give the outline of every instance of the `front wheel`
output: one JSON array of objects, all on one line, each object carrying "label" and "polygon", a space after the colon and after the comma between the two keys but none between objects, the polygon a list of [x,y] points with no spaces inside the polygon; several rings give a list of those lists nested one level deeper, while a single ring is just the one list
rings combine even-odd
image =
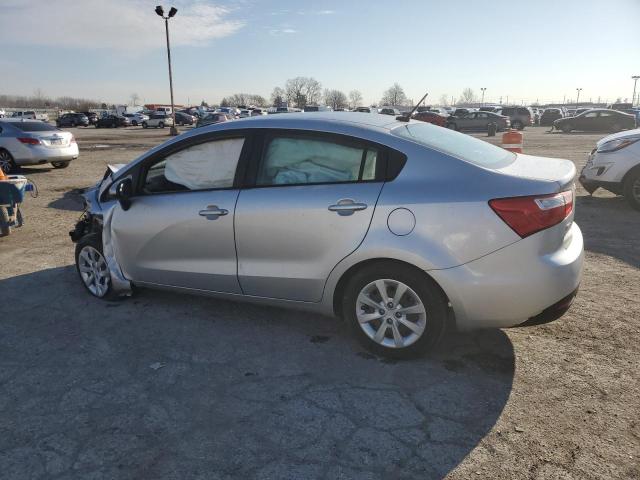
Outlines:
[{"label": "front wheel", "polygon": [[640,210],[640,170],[635,170],[637,171],[631,173],[625,181],[624,188],[624,196],[627,201],[631,207],[635,209]]},{"label": "front wheel", "polygon": [[448,123],[446,126],[446,128],[454,130],[457,130],[457,128],[456,124],[452,123]]},{"label": "front wheel", "polygon": [[51,162],[51,164],[54,168],[59,169],[63,169],[68,167],[70,162],[66,161],[53,161],[55,162]]},{"label": "front wheel", "polygon": [[7,208],[3,206],[0,206],[0,237],[8,236],[11,232],[11,227],[9,221],[9,216]]},{"label": "front wheel", "polygon": [[419,356],[434,347],[442,337],[446,325],[447,311],[447,301],[435,283],[422,272],[417,271],[410,267],[390,262],[382,262],[360,270],[350,279],[347,285],[342,307],[344,316],[355,336],[364,347],[376,354],[397,358],[409,358]]},{"label": "front wheel", "polygon": [[88,235],[79,240],[76,246],[75,253],[77,271],[85,288],[94,296],[98,298],[105,299],[112,297],[112,288],[110,274],[108,269],[106,260],[103,254],[102,243],[99,235]]},{"label": "front wheel", "polygon": [[148,129],[148,124],[145,122],[143,122],[142,125],[142,127],[146,129],[147,127]]},{"label": "front wheel", "polygon": [[564,133],[570,133],[573,129],[572,125],[570,124],[566,124],[562,126],[561,129]]},{"label": "front wheel", "polygon": [[135,127],[139,126],[138,125],[137,121],[133,120],[135,121],[132,121],[131,125]]},{"label": "front wheel", "polygon": [[165,124],[162,122],[161,121],[158,125],[159,128],[165,128]]}]

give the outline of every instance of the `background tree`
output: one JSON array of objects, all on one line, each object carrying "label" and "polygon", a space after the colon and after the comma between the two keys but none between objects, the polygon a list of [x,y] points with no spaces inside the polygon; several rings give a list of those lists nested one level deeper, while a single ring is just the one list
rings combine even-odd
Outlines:
[{"label": "background tree", "polygon": [[206,107],[208,108],[209,106],[207,102],[203,99],[201,102],[200,106],[202,107]]},{"label": "background tree", "polygon": [[280,87],[275,87],[272,92],[270,98],[272,106],[277,107],[283,107],[286,102],[286,94],[285,90]]},{"label": "background tree", "polygon": [[289,106],[294,105],[298,108],[302,108],[308,104],[317,104],[321,99],[322,92],[320,82],[310,77],[295,77],[295,78],[287,80],[285,86],[285,95]]},{"label": "background tree", "polygon": [[326,105],[331,107],[335,110],[342,109],[346,108],[348,106],[347,97],[342,91],[335,89],[326,89],[324,93],[324,100]]},{"label": "background tree", "polygon": [[356,90],[353,90],[349,92],[349,105],[351,109],[354,109],[361,105],[362,101],[362,95],[360,91]]},{"label": "background tree", "polygon": [[468,87],[463,90],[459,103],[466,105],[472,104],[477,102],[477,98],[474,91],[470,88]]},{"label": "background tree", "polygon": [[394,83],[394,85],[384,92],[383,96],[380,102],[380,105],[398,106],[402,106],[407,105],[407,98],[405,93],[401,86],[398,83]]},{"label": "background tree", "polygon": [[442,94],[440,97],[439,101],[439,105],[444,106],[449,106],[449,99],[447,94]]},{"label": "background tree", "polygon": [[136,93],[132,93],[130,96],[130,105],[134,106],[138,105],[138,103],[140,100],[140,98],[138,94]]}]

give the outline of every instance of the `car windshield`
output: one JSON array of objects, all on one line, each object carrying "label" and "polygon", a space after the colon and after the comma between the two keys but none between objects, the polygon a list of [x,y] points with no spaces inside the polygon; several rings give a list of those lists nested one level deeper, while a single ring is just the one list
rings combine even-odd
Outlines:
[{"label": "car windshield", "polygon": [[392,134],[455,157],[473,164],[489,168],[499,168],[507,165],[515,159],[515,154],[486,142],[464,134],[425,123],[410,123],[391,130]]},{"label": "car windshield", "polygon": [[27,132],[49,131],[53,131],[57,130],[57,128],[49,124],[42,122],[17,122],[12,124],[13,126],[20,130]]}]

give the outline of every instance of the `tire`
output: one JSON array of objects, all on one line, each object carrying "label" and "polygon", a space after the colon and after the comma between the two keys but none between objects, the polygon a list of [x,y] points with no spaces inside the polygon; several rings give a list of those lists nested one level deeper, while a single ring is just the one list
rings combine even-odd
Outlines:
[{"label": "tire", "polygon": [[521,121],[517,120],[511,123],[511,127],[516,129],[518,130],[522,130],[524,129],[524,125]]},{"label": "tire", "polygon": [[142,126],[144,129],[148,128],[148,125],[145,121],[144,123],[143,121]]},{"label": "tire", "polygon": [[71,122],[70,127],[74,128],[76,127],[76,123],[75,122]]},{"label": "tire", "polygon": [[0,206],[0,237],[8,236],[11,232],[11,227],[9,224],[9,216],[6,207]]},{"label": "tire", "polygon": [[137,121],[133,120],[135,121],[132,121],[131,125],[135,127],[136,127],[138,126]]},{"label": "tire", "polygon": [[637,169],[629,174],[625,181],[623,189],[623,193],[625,198],[631,207],[637,210],[640,210],[640,169]]},{"label": "tire", "polygon": [[561,129],[564,133],[570,133],[573,129],[572,125],[570,124],[566,124],[562,126]]},{"label": "tire", "polygon": [[0,169],[6,174],[12,173],[17,170],[17,166],[11,154],[6,150],[0,148]]},{"label": "tire", "polygon": [[446,123],[446,128],[455,130],[456,131],[458,130],[456,124],[454,123],[448,123],[447,125]]},{"label": "tire", "polygon": [[[395,358],[412,358],[422,355],[434,347],[441,339],[445,329],[447,316],[447,300],[434,282],[422,272],[408,266],[394,262],[382,261],[358,270],[349,280],[346,286],[342,307],[343,316],[352,332],[365,348],[375,354]],[[379,288],[381,281],[387,294],[383,305]],[[407,287],[398,300],[391,298],[399,289]],[[360,322],[358,315],[362,317],[370,314],[371,320]],[[412,308],[417,311],[403,314],[403,309]]]},{"label": "tire", "polygon": [[55,161],[50,164],[56,169],[63,169],[68,167],[70,163],[69,161]]},{"label": "tire", "polygon": [[98,234],[89,234],[80,239],[76,245],[75,251],[76,269],[83,285],[88,292],[93,296],[98,298],[107,300],[115,298],[112,288],[111,280],[105,259],[104,259],[101,239]]},{"label": "tire", "polygon": [[158,127],[161,128],[165,128],[165,124],[163,122],[159,122]]}]

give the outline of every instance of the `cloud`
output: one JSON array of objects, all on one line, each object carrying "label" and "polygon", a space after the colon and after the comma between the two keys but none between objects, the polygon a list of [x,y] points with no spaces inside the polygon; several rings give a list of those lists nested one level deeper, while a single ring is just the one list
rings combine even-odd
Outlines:
[{"label": "cloud", "polygon": [[[163,47],[164,30],[161,19],[154,12],[155,4],[162,3],[155,0],[58,0],[54,2],[43,0],[28,2],[20,0],[4,0],[0,17],[0,42],[4,44],[75,48],[82,49],[114,49],[128,51],[144,51]],[[205,0],[192,1],[179,0],[172,2],[178,9],[177,15],[170,22],[171,46],[205,46],[215,39],[232,35],[245,25],[243,21],[230,18],[232,10]]]},{"label": "cloud", "polygon": [[278,36],[279,35],[294,34],[298,32],[297,30],[290,28],[285,28],[277,29],[279,28],[269,29],[269,33],[272,35]]}]

